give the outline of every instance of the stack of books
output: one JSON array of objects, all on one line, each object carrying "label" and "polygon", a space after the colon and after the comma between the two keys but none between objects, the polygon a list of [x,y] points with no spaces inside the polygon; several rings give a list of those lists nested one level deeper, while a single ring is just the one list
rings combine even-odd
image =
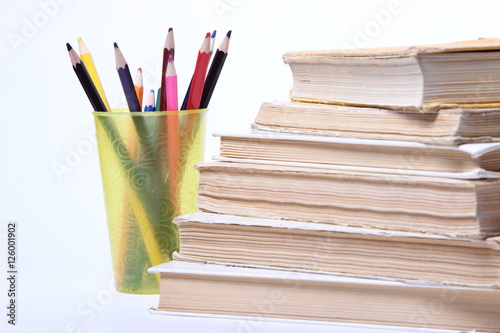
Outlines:
[{"label": "stack of books", "polygon": [[294,73],[290,102],[263,103],[249,133],[217,134],[221,141],[220,156],[198,166],[200,177],[198,206],[201,212],[178,217],[176,221],[180,234],[180,251],[175,256],[176,260],[150,269],[150,273],[161,273],[160,301],[155,313],[309,321],[348,323],[446,330],[500,332],[500,131],[500,39],[480,39],[475,41],[417,47],[286,53],[284,59]]}]

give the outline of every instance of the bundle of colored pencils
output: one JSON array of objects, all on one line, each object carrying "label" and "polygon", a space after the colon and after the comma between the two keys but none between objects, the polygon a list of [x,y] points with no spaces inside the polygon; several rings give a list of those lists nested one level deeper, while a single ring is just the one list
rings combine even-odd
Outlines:
[{"label": "bundle of colored pencils", "polygon": [[[133,243],[141,245],[136,248],[127,248],[128,229],[124,227],[122,238],[124,243],[119,256],[126,257],[131,251],[136,257],[142,251],[147,259],[146,265],[157,265],[165,261],[165,246],[169,255],[178,248],[178,235],[171,225],[161,226],[156,225],[157,221],[164,220],[171,221],[176,215],[189,213],[182,210],[179,197],[179,187],[182,182],[183,168],[187,162],[186,158],[181,152],[180,142],[189,142],[199,125],[197,113],[187,115],[180,121],[182,110],[207,109],[227,56],[231,30],[227,33],[212,59],[212,53],[216,32],[206,34],[199,51],[194,71],[180,110],[178,104],[177,74],[174,63],[175,47],[173,29],[169,28],[164,46],[161,82],[156,94],[154,89],[149,90],[143,107],[143,95],[144,91],[141,68],[139,68],[133,81],[129,67],[118,45],[114,43],[116,67],[128,107],[130,112],[143,112],[166,111],[166,117],[131,117],[129,135],[137,137],[138,147],[125,143],[133,141],[125,138],[110,117],[96,117],[96,125],[103,131],[120,165],[121,177],[128,179],[125,186],[124,210],[132,210],[134,222],[140,231]],[[68,42],[67,47],[73,68],[95,112],[112,112],[91,55],[83,41],[79,37],[80,57]],[[124,265],[122,275],[127,275],[127,270],[137,271],[136,275],[143,271],[144,262],[140,262],[131,267]],[[136,278],[128,280],[132,289],[140,283],[141,275]],[[134,184],[147,184],[139,188]],[[166,133],[166,138],[161,137],[160,133]]]},{"label": "bundle of colored pencils", "polygon": [[[134,81],[132,78],[129,67],[118,45],[114,43],[116,67],[126,99],[128,107],[130,112],[151,111],[178,111],[177,76],[174,64],[175,47],[173,29],[170,27],[164,46],[161,79],[161,86],[157,91],[157,97],[155,101],[155,90],[150,88],[146,101],[146,105],[142,107],[143,91],[142,69],[138,70]],[[229,30],[216,52],[209,69],[209,63],[212,58],[214,42],[216,35],[216,30],[211,34],[207,32],[199,51],[195,68],[182,105],[180,110],[206,109],[209,104],[227,55],[231,32]],[[67,42],[67,47],[73,68],[89,99],[95,111],[111,111],[91,55],[83,41],[79,37],[80,57]]]}]

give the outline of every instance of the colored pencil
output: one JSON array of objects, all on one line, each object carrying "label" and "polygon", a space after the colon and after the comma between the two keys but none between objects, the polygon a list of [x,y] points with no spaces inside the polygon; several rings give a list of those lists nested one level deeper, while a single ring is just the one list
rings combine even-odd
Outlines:
[{"label": "colored pencil", "polygon": [[191,110],[198,109],[200,105],[201,97],[203,90],[204,83],[210,57],[210,38],[211,34],[207,33],[201,46],[198,55],[189,95],[186,108],[187,110]]},{"label": "colored pencil", "polygon": [[142,107],[143,97],[143,90],[144,92],[143,85],[143,80],[142,69],[140,68],[139,67],[135,77],[134,84],[134,89],[136,93],[138,100],[139,103]]},{"label": "colored pencil", "polygon": [[210,59],[212,59],[213,51],[214,49],[215,39],[217,31],[215,29],[212,33],[211,37],[210,48]]},{"label": "colored pencil", "polygon": [[[73,67],[93,106],[95,111],[111,111],[106,108],[103,101],[83,63],[68,42],[67,47],[72,61]],[[99,118],[99,124],[104,128],[108,138],[112,145],[120,160],[124,170],[130,169],[129,167],[134,165],[130,157],[127,153],[123,154],[124,148],[124,144],[118,134],[118,130],[110,120],[105,118]],[[159,249],[155,240],[146,245],[148,255],[151,261],[161,262],[161,257],[158,253]],[[139,199],[132,194],[132,206],[135,212],[144,212],[144,208]],[[116,278],[118,282],[122,282],[126,267],[121,267],[121,274],[117,274]],[[139,214],[142,224],[149,225],[150,221],[147,220],[147,214]],[[145,227],[142,231],[145,237],[151,237],[151,232]],[[128,236],[127,224],[122,231],[122,239]],[[126,244],[119,248],[125,254],[127,250]],[[134,191],[127,182],[127,187],[130,187],[129,191]],[[133,278],[127,281],[131,283]],[[118,265],[122,266],[120,262]]]},{"label": "colored pencil", "polygon": [[[132,121],[137,135],[140,147],[139,151],[141,155],[140,159],[149,163],[148,167],[143,170],[135,164],[124,169],[127,174],[129,179],[127,191],[142,238],[144,241],[145,247],[151,262],[161,260],[161,254],[158,242],[153,225],[159,217],[160,212],[155,209],[151,205],[151,192],[141,193],[141,188],[134,188],[134,180],[139,179],[146,184],[158,176],[160,168],[160,164],[155,156],[156,148],[155,143],[149,135],[148,125],[142,117],[132,117]],[[140,112],[141,108],[135,90],[128,65],[116,42],[114,43],[116,66],[118,73],[130,112]],[[157,191],[160,186],[159,182],[154,182],[150,185],[153,192]]]},{"label": "colored pencil", "polygon": [[106,107],[95,86],[84,64],[76,52],[68,42],[67,44],[67,48],[73,68],[88,98],[95,112],[96,111],[107,111]]},{"label": "colored pencil", "polygon": [[88,72],[92,81],[94,84],[105,106],[107,111],[111,110],[108,102],[103,88],[97,71],[91,54],[82,39],[81,36],[78,40],[80,55],[80,57]]},{"label": "colored pencil", "polygon": [[161,86],[157,91],[156,98],[155,111],[159,111],[160,102],[161,96]]},{"label": "colored pencil", "polygon": [[136,186],[134,182],[143,183],[148,181],[147,175],[145,175],[139,171],[134,160],[132,159],[127,150],[127,146],[115,125],[110,118],[104,117],[99,117],[99,123],[102,127],[120,163],[120,169],[123,178],[128,180],[125,184],[126,188],[125,190],[127,194],[143,240],[149,240],[144,242],[145,248],[152,265],[161,263],[163,259],[161,255],[159,242],[152,227],[153,222],[158,214],[154,207],[149,204],[148,199],[150,195],[142,188]]},{"label": "colored pencil", "polygon": [[[181,110],[186,110],[189,96],[191,89],[192,79],[192,77],[190,82],[181,106]],[[214,30],[211,35],[210,40],[210,55],[209,62],[212,57],[213,53],[213,49],[215,41],[216,34],[216,30]]]},{"label": "colored pencil", "polygon": [[175,53],[175,42],[172,28],[169,28],[165,42],[164,46],[163,57],[162,69],[161,78],[161,88],[160,103],[157,107],[158,111],[165,111],[167,108],[167,93],[166,89],[164,85],[165,83],[165,79],[166,71],[168,66],[168,62],[169,56],[174,57]]},{"label": "colored pencil", "polygon": [[178,197],[178,191],[182,176],[180,165],[180,147],[179,124],[179,115],[175,112],[168,112],[169,111],[178,111],[178,105],[177,82],[177,76],[172,56],[169,56],[169,62],[167,68],[165,80],[165,86],[167,90],[167,131],[168,143],[167,141],[168,155],[168,180],[169,196],[177,210],[176,215],[180,214],[180,208]]},{"label": "colored pencil", "polygon": [[199,108],[202,109],[207,108],[211,98],[219,77],[227,56],[228,52],[228,48],[231,34],[231,29],[226,35],[217,50],[211,65],[205,81],[202,95]]},{"label": "colored pencil", "polygon": [[155,92],[152,88],[149,93],[147,98],[146,103],[144,110],[146,112],[150,112],[155,111]]},{"label": "colored pencil", "polygon": [[165,81],[167,100],[167,111],[178,111],[178,103],[177,80],[177,76],[173,60],[173,56],[170,55],[169,57],[167,69],[165,77]]},{"label": "colored pencil", "polygon": [[139,103],[134,87],[130,72],[129,67],[121,51],[116,43],[114,43],[115,55],[116,66],[122,86],[127,102],[130,112],[141,112],[141,106]]},{"label": "colored pencil", "polygon": [[[132,79],[130,74],[129,67],[124,57],[117,44],[114,42],[116,66],[129,108],[130,112],[142,112],[134,87]],[[154,161],[155,157],[154,153],[156,150],[155,143],[151,141],[151,139],[148,134],[147,122],[141,117],[132,117],[133,122],[138,135],[139,141],[143,155],[142,158],[145,160]],[[148,169],[148,171],[153,172],[153,169]]]}]

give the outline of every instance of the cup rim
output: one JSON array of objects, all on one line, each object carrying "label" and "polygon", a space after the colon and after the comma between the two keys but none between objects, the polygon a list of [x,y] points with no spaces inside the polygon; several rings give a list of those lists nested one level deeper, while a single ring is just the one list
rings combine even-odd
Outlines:
[{"label": "cup rim", "polygon": [[96,116],[111,117],[123,116],[142,117],[151,117],[169,115],[175,114],[179,115],[186,114],[202,114],[207,112],[209,108],[203,109],[188,110],[172,111],[165,111],[143,112],[144,111],[138,112],[131,112],[125,108],[114,108],[111,112],[101,111],[92,111],[92,114]]}]

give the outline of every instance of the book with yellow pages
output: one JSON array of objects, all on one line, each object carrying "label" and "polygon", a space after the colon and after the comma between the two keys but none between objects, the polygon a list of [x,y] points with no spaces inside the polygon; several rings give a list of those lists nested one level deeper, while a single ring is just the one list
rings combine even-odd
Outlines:
[{"label": "book with yellow pages", "polygon": [[273,101],[262,103],[252,125],[254,129],[278,132],[346,138],[386,140],[420,142],[435,145],[455,145],[472,143],[500,142],[500,108],[459,108],[443,109],[438,112],[432,112],[423,113],[418,110],[406,110],[402,111],[379,108],[334,105],[311,103],[305,103]]},{"label": "book with yellow pages", "polygon": [[180,229],[180,251],[173,257],[179,260],[196,261],[260,267],[289,269],[368,278],[418,280],[443,284],[495,288],[500,288],[500,237],[481,240],[449,237],[425,234],[349,227],[305,222],[276,220],[197,212],[177,217],[174,221]]},{"label": "book with yellow pages", "polygon": [[484,38],[454,43],[418,46],[344,50],[290,52],[283,55],[284,62],[290,66],[293,76],[293,87],[290,94],[292,101],[316,102],[345,105],[375,106],[402,110],[407,109],[428,111],[460,105],[476,107],[498,106],[500,102],[500,39]]},{"label": "book with yellow pages", "polygon": [[202,163],[197,166],[200,173],[198,205],[199,209],[206,212],[276,219],[291,220],[423,233],[441,234],[453,237],[484,238],[500,235],[500,179],[454,179],[450,178],[342,170],[302,166],[293,166],[276,163],[268,164],[219,161]]},{"label": "book with yellow pages", "polygon": [[291,164],[306,163],[310,166],[315,163],[318,167],[329,168],[341,168],[362,171],[389,172],[402,174],[429,175],[447,177],[476,179],[481,178],[500,178],[500,143],[468,144],[457,146],[443,146],[401,141],[350,139],[305,135],[278,133],[266,131],[253,130],[248,132],[238,133],[216,133],[215,136],[220,137],[220,157],[230,159],[236,159],[242,162],[248,162],[252,160],[263,162],[283,162]]},{"label": "book with yellow pages", "polygon": [[155,315],[199,316],[240,319],[257,318],[261,320],[285,320],[294,321],[352,323],[371,325],[384,325],[400,332],[408,332],[402,327],[413,327],[423,329],[441,329],[482,332],[498,332],[500,328],[500,295],[498,290],[475,288],[442,286],[353,278],[296,272],[173,261],[149,269],[149,273],[160,274],[160,294],[158,306],[150,311]]}]

